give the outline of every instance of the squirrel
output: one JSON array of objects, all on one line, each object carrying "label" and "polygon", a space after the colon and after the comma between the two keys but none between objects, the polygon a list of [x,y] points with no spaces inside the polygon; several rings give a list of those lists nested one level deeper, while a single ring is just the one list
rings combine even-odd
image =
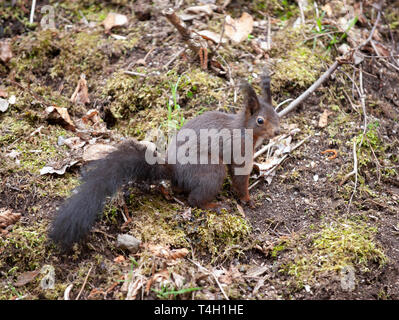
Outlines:
[{"label": "squirrel", "polygon": [[[245,133],[252,140],[250,161],[249,165],[250,170],[244,173],[237,174],[235,170],[243,167],[233,159],[226,165],[221,156],[211,159],[211,148],[209,144],[205,145],[205,154],[212,163],[174,163],[169,157],[171,146],[168,147],[168,157],[162,161],[150,164],[147,160],[148,154],[156,155],[156,151],[144,144],[132,139],[123,142],[113,151],[103,158],[93,161],[86,166],[81,179],[81,183],[74,191],[71,197],[62,204],[50,227],[49,237],[63,249],[68,249],[87,235],[97,219],[103,211],[105,199],[115,194],[120,187],[130,181],[154,184],[163,180],[170,180],[173,192],[186,193],[189,206],[217,210],[221,206],[213,201],[221,190],[226,176],[226,166],[231,177],[232,187],[240,201],[253,207],[253,203],[250,198],[248,188],[250,171],[252,167],[252,154],[256,146],[260,145],[264,139],[269,139],[279,134],[279,117],[272,105],[269,74],[266,70],[261,77],[262,94],[259,98],[252,86],[246,82],[241,83],[241,90],[244,96],[244,106],[242,110],[234,114],[215,111],[208,111],[186,122],[178,133],[186,131],[197,134],[204,130],[211,130],[208,132],[231,131],[238,130],[238,143],[243,145],[245,140]],[[173,152],[186,152],[187,143],[175,140]],[[228,150],[235,156],[238,151],[232,150],[231,144],[227,145],[219,145],[224,155]],[[196,142],[187,145],[194,146]]]}]

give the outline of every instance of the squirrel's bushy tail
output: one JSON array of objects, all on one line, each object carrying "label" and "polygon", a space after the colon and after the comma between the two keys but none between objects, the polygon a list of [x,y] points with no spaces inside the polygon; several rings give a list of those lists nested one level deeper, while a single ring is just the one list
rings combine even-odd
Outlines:
[{"label": "squirrel's bushy tail", "polygon": [[94,161],[88,165],[86,171],[82,177],[82,184],[74,190],[74,194],[62,204],[57,215],[52,224],[49,235],[51,239],[65,249],[70,248],[73,243],[77,242],[86,235],[94,224],[98,216],[102,213],[106,197],[111,196],[126,182],[131,181],[156,182],[154,181],[170,178],[169,170],[167,165],[159,164],[148,164],[145,157],[147,147],[133,140],[130,140],[123,143],[115,150],[102,159]]}]

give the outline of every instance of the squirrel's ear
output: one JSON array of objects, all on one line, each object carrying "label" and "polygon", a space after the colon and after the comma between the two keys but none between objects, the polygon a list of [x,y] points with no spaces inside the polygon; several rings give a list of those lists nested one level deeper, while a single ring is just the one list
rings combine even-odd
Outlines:
[{"label": "squirrel's ear", "polygon": [[261,76],[261,81],[262,95],[262,99],[267,103],[270,105],[272,105],[272,99],[270,85],[270,75],[268,69],[265,69],[262,75]]},{"label": "squirrel's ear", "polygon": [[260,109],[260,104],[257,96],[254,90],[250,84],[246,82],[242,82],[240,86],[242,92],[244,96],[244,106],[248,115],[252,116],[254,114]]}]

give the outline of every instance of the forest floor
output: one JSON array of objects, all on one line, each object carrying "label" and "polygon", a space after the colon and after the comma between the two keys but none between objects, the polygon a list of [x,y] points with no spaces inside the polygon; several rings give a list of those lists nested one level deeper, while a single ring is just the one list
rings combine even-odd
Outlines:
[{"label": "forest floor", "polygon": [[[33,24],[29,22],[31,0],[3,1],[0,7],[0,108],[0,299],[380,299],[399,299],[399,6],[397,1],[385,1],[380,8],[369,1],[317,1],[317,6],[311,1],[271,1],[158,1],[93,0],[75,1],[37,1]],[[259,182],[249,191],[256,205],[254,209],[238,206],[227,179],[218,200],[231,208],[220,213],[187,207],[185,198],[164,197],[156,186],[126,185],[106,206],[104,215],[84,242],[75,245],[72,252],[63,253],[47,238],[47,230],[58,207],[78,184],[81,168],[94,155],[130,136],[142,140],[151,129],[167,129],[172,122],[178,127],[188,119],[208,110],[237,111],[243,103],[237,84],[246,79],[259,91],[259,76],[266,65],[271,72],[273,101],[280,111],[309,87],[342,55],[352,51],[353,60],[339,66],[332,76],[297,108],[281,119],[281,133],[269,151],[255,159],[260,167],[287,156],[264,180],[255,171],[249,183]],[[214,31],[217,43],[223,34],[227,41],[219,45],[208,39],[209,52],[216,52],[207,63],[192,54],[179,33],[161,12],[177,4],[175,11],[193,31]],[[116,247],[117,235],[128,233],[142,242],[136,253]],[[228,14],[234,19],[242,18],[235,31],[245,38],[236,43],[228,39]],[[104,21],[110,12],[120,13],[121,25],[106,29]],[[53,13],[54,25],[46,30]],[[78,97],[74,93],[79,81]]]}]

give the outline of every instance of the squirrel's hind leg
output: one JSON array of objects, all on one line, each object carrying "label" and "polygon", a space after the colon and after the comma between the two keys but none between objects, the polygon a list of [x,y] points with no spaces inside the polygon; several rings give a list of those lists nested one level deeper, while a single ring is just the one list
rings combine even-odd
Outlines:
[{"label": "squirrel's hind leg", "polygon": [[223,184],[226,174],[225,168],[222,164],[217,166],[213,165],[211,166],[204,166],[199,169],[198,173],[195,177],[196,181],[189,193],[188,198],[189,205],[193,207],[198,207],[204,209],[216,209],[222,205],[213,202],[218,194],[222,188]]}]

